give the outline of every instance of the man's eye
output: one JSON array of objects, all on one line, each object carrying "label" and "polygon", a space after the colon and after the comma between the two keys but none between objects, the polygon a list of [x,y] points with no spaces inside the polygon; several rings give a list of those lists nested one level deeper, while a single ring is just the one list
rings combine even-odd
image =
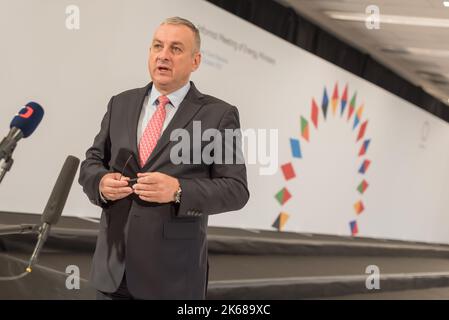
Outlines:
[{"label": "man's eye", "polygon": [[159,49],[163,47],[159,44],[154,44],[153,47],[155,49]]},{"label": "man's eye", "polygon": [[176,53],[180,53],[182,50],[178,47],[173,47],[173,51]]}]

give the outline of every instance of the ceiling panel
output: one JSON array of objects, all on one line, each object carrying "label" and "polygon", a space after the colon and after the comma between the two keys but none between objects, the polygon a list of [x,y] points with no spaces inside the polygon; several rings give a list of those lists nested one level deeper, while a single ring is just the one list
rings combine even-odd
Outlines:
[{"label": "ceiling panel", "polygon": [[449,8],[443,6],[442,0],[343,0],[336,1],[326,0],[277,0],[285,5],[290,6],[300,13],[313,21],[324,29],[361,50],[369,54],[413,83],[422,86],[434,96],[447,104],[449,97],[449,84],[443,85],[434,83],[425,76],[422,71],[438,72],[449,79],[449,58],[422,55],[400,54],[394,54],[383,51],[383,48],[394,48],[399,49],[408,47],[441,50],[449,50],[449,28],[408,26],[392,24],[381,24],[380,30],[368,30],[363,22],[340,21],[332,19],[324,12],[333,11],[353,12],[365,14],[365,8],[370,4],[378,5],[382,14],[432,18],[449,20]]}]

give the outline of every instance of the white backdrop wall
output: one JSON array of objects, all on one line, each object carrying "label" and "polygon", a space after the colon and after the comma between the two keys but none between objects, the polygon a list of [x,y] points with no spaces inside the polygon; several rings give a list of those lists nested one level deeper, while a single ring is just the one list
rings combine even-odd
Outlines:
[{"label": "white backdrop wall", "polygon": [[[146,64],[149,44],[154,30],[165,17],[177,15],[190,19],[200,27],[203,41],[203,64],[192,78],[200,90],[218,97],[238,106],[243,129],[278,129],[279,146],[276,172],[272,175],[260,175],[261,165],[248,164],[248,177],[251,199],[243,210],[211,217],[210,224],[246,228],[273,229],[272,225],[281,212],[289,215],[281,230],[346,235],[351,235],[350,222],[357,222],[358,235],[385,238],[449,243],[449,125],[415,106],[208,3],[198,0],[181,1],[171,0],[158,1],[54,0],[0,0],[0,83],[2,102],[0,110],[0,126],[6,135],[10,121],[21,105],[31,100],[41,103],[46,113],[41,125],[31,137],[20,142],[14,155],[14,167],[0,186],[0,211],[41,213],[65,158],[69,153],[82,158],[97,132],[108,101],[111,96],[127,89],[144,86],[149,80]],[[79,185],[75,181],[63,215],[98,216],[100,210],[90,204]],[[66,29],[66,8],[69,4],[80,7],[80,29],[75,31]],[[290,163],[296,177],[287,180],[279,167]],[[293,157],[290,139],[299,140],[301,158]],[[284,203],[279,202],[275,196],[284,187],[292,196]],[[318,106],[318,122],[315,128],[311,115],[313,98]],[[326,120],[321,107],[325,88],[329,99]],[[309,125],[309,141],[302,135],[301,116]],[[340,114],[343,91],[346,85],[348,102],[344,113]],[[338,95],[336,114],[332,109],[332,96],[336,83]],[[348,121],[350,100],[356,92],[355,110]],[[356,142],[361,125],[368,120],[364,137]],[[355,113],[363,105],[360,121],[354,130]],[[360,147],[369,138],[370,142],[365,154],[359,156]],[[364,174],[358,172],[365,159],[371,162]],[[356,188],[364,179],[368,186],[362,194]],[[364,210],[357,214],[357,204],[360,200]]]}]

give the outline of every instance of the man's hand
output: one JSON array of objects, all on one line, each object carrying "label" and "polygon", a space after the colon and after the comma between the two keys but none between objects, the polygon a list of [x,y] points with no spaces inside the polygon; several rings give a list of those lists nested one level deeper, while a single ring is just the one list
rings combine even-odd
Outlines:
[{"label": "man's hand", "polygon": [[121,173],[108,173],[100,179],[100,184],[99,189],[103,196],[108,200],[115,201],[124,198],[133,193],[133,189],[128,186],[128,182],[129,178],[127,177],[121,177]]},{"label": "man's hand", "polygon": [[138,178],[137,182],[133,187],[134,191],[139,197],[141,199],[148,202],[166,203],[174,201],[174,195],[178,189],[180,185],[178,179],[162,173],[158,172],[153,172],[151,173],[138,173]]}]

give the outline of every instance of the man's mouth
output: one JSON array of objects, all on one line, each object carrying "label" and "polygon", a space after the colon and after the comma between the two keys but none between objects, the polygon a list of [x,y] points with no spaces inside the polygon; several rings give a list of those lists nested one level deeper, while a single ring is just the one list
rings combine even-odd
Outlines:
[{"label": "man's mouth", "polygon": [[157,66],[157,70],[160,72],[167,72],[171,71],[171,69],[167,67],[163,66],[159,66],[158,68]]}]

